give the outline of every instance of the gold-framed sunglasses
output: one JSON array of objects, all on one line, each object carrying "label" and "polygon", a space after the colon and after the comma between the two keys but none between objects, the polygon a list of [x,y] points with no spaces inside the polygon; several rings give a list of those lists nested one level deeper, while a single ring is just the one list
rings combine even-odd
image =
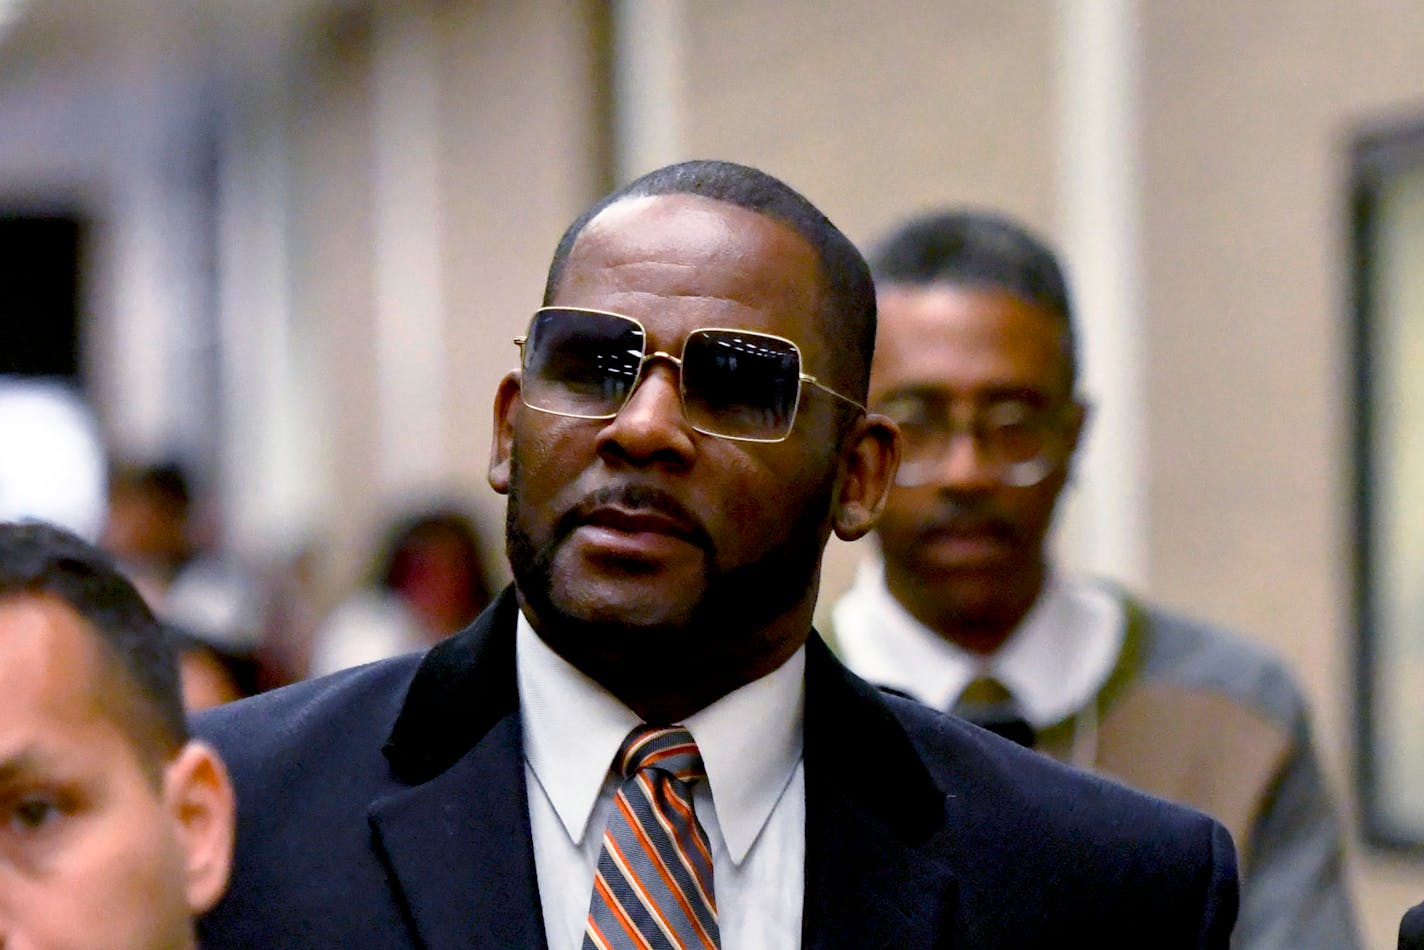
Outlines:
[{"label": "gold-framed sunglasses", "polygon": [[630,399],[647,364],[662,359],[678,368],[681,407],[689,426],[702,434],[739,441],[773,443],[785,440],[794,426],[804,383],[865,412],[865,406],[803,372],[801,353],[795,342],[779,336],[740,329],[709,327],[692,330],[685,338],[680,355],[647,350],[648,333],[637,319],[613,312],[573,307],[542,307],[534,313],[527,334],[513,340],[521,348],[522,402],[532,410],[569,417],[594,420],[613,419]]}]

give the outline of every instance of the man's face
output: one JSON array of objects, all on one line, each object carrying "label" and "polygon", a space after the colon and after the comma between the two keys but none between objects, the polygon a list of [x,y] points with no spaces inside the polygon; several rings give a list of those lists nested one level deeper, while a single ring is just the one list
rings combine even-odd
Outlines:
[{"label": "man's face", "polygon": [[[880,319],[870,394],[871,409],[902,403],[929,405],[952,416],[959,431],[913,487],[895,486],[877,529],[891,592],[921,621],[942,632],[963,634],[974,649],[975,630],[995,631],[1012,629],[1034,600],[1042,583],[1045,539],[1082,425],[1083,409],[1071,399],[1063,324],[1052,312],[999,289],[936,285],[929,287],[888,287],[879,294]],[[1023,487],[1010,484],[979,442],[965,436],[968,421],[989,411],[992,419],[996,405],[1053,419],[1053,464],[1038,483]]]},{"label": "man's face", "polygon": [[[0,946],[8,950],[179,950],[193,946],[192,914],[214,903],[225,884],[231,837],[231,796],[220,768],[204,749],[191,745],[166,765],[143,766],[132,737],[114,721],[114,689],[103,685],[99,642],[80,617],[56,598],[24,595],[0,599]],[[193,797],[195,778],[217,792],[217,798]],[[191,770],[219,770],[194,777]]]},{"label": "man's face", "polygon": [[[804,392],[794,429],[784,442],[770,444],[739,442],[698,433],[689,426],[680,407],[677,370],[664,360],[648,364],[627,405],[611,420],[573,419],[530,410],[519,402],[517,375],[506,379],[496,409],[497,432],[490,482],[510,495],[507,526],[511,561],[522,597],[540,633],[559,653],[587,670],[590,652],[604,664],[637,659],[651,651],[694,667],[756,669],[771,655],[777,664],[805,640],[821,551],[834,522],[832,495],[838,469],[834,398]],[[604,210],[583,232],[569,257],[554,304],[616,312],[639,320],[648,332],[647,350],[680,354],[688,332],[706,326],[752,330],[790,338],[802,349],[803,371],[827,377],[830,357],[815,327],[821,294],[815,251],[791,229],[739,207],[694,196],[627,199]]]}]

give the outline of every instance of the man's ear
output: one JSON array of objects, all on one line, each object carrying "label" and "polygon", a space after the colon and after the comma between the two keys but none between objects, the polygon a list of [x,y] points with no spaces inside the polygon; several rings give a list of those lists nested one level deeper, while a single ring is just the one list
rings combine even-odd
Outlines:
[{"label": "man's ear", "polygon": [[488,481],[492,488],[500,494],[507,494],[510,482],[514,416],[520,406],[520,372],[512,371],[503,377],[497,389],[493,413],[493,433],[488,472]]},{"label": "man's ear", "polygon": [[217,903],[226,889],[231,868],[235,822],[235,797],[227,772],[217,753],[204,743],[190,740],[164,770],[164,792],[167,808],[177,830],[184,860],[186,902],[193,915],[204,913]]},{"label": "man's ear", "polygon": [[900,448],[900,432],[888,417],[875,413],[867,413],[860,418],[846,438],[833,508],[834,530],[840,539],[850,541],[860,538],[873,528],[883,510],[899,464]]}]

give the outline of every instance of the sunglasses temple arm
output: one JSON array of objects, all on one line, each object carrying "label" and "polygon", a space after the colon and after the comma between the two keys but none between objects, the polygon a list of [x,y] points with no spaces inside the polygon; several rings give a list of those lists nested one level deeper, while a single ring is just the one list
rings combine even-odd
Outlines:
[{"label": "sunglasses temple arm", "polygon": [[807,383],[824,392],[856,408],[863,413],[868,411],[867,406],[825,385],[813,376],[802,374],[800,378],[802,382]]}]

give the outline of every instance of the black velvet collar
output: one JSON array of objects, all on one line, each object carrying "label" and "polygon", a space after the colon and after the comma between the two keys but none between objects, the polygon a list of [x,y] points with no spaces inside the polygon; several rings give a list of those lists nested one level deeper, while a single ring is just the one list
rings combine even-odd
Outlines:
[{"label": "black velvet collar", "polygon": [[[814,631],[807,643],[807,691],[805,749],[809,789],[827,781],[852,794],[899,831],[911,838],[934,831],[943,819],[944,796],[885,697],[872,686],[848,672]],[[431,649],[417,670],[400,713],[383,750],[398,778],[417,785],[441,774],[473,748],[498,721],[518,711],[514,632],[518,608],[513,586],[509,586],[472,625]]]},{"label": "black velvet collar", "polygon": [[518,607],[512,584],[466,629],[440,642],[428,652],[415,674],[400,713],[383,751],[398,777],[411,784],[425,782],[445,771],[479,742],[495,723],[518,709],[514,632]]}]

